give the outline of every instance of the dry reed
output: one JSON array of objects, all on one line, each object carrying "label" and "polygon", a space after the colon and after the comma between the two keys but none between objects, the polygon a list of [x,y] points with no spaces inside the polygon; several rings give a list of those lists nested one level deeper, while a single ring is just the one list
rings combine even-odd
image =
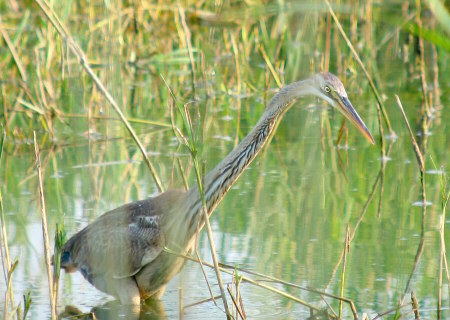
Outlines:
[{"label": "dry reed", "polygon": [[49,287],[49,291],[51,310],[51,315],[52,319],[57,319],[57,303],[56,298],[57,296],[54,291],[53,277],[52,273],[50,248],[48,228],[46,206],[44,192],[42,172],[40,155],[39,148],[36,138],[36,133],[34,133],[34,144],[35,158],[38,176],[39,184],[39,195],[41,210],[42,226],[44,245],[44,249],[45,261],[47,273]]}]

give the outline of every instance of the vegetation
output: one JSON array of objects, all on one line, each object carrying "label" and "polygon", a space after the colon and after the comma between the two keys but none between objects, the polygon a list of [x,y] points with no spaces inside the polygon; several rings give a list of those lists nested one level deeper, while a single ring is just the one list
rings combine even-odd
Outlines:
[{"label": "vegetation", "polygon": [[[344,318],[354,317],[376,319],[385,315],[395,318],[449,318],[450,283],[446,251],[449,241],[447,206],[448,197],[449,111],[449,10],[438,1],[346,1],[318,3],[314,1],[140,1],[56,1],[49,6],[46,2],[6,0],[0,3],[0,121],[4,130],[0,151],[0,190],[3,278],[0,303],[4,319],[51,316],[55,302],[60,310],[90,295],[100,305],[108,299],[81,283],[79,278],[62,275],[58,289],[59,265],[47,273],[40,214],[44,203],[50,240],[57,256],[65,238],[106,211],[127,202],[144,198],[166,189],[193,186],[250,131],[277,87],[327,69],[342,78],[350,99],[378,141],[372,148],[333,112],[312,98],[297,102],[282,121],[270,144],[227,196],[210,219],[215,242],[229,307],[235,319],[267,314],[277,318],[303,318],[312,313]],[[205,269],[212,290],[209,294],[199,264],[190,262],[163,299],[168,317],[208,312],[222,316],[221,304],[210,310],[211,295],[220,294],[214,274]],[[202,231],[199,237],[199,258],[210,261],[208,244]],[[41,175],[36,168],[35,146],[39,146]],[[45,200],[41,202],[39,190],[40,177]],[[180,280],[183,291],[176,291]]]}]

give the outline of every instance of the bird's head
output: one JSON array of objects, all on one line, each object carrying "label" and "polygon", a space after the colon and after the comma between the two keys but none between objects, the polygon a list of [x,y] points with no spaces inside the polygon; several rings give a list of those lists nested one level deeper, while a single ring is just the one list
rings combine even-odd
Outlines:
[{"label": "bird's head", "polygon": [[373,144],[375,143],[373,138],[363,121],[354,108],[349,100],[345,89],[338,77],[330,73],[319,73],[311,77],[312,83],[313,94],[325,100],[340,111],[344,116],[352,122],[368,141]]}]

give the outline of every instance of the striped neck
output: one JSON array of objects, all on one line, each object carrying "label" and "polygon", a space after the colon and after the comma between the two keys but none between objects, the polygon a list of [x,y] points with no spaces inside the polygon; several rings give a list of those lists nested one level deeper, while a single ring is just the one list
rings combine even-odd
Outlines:
[{"label": "striped neck", "polygon": [[[313,77],[305,80],[293,83],[282,88],[271,100],[267,108],[255,127],[251,131],[239,144],[236,148],[229,153],[216,167],[207,174],[204,180],[204,187],[208,214],[211,214],[214,209],[243,172],[253,160],[262,148],[279,120],[281,115],[293,100],[307,94],[314,93]],[[193,187],[189,191],[188,199],[190,199],[187,214],[195,233],[202,208],[202,202],[197,187]]]}]

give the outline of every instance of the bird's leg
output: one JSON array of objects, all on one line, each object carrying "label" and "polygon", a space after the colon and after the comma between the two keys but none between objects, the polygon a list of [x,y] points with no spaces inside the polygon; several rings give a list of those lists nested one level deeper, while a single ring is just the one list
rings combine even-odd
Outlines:
[{"label": "bird's leg", "polygon": [[141,302],[139,289],[134,278],[126,277],[128,278],[117,279],[116,278],[114,282],[117,294],[120,300],[121,304],[126,305],[140,305]]}]

